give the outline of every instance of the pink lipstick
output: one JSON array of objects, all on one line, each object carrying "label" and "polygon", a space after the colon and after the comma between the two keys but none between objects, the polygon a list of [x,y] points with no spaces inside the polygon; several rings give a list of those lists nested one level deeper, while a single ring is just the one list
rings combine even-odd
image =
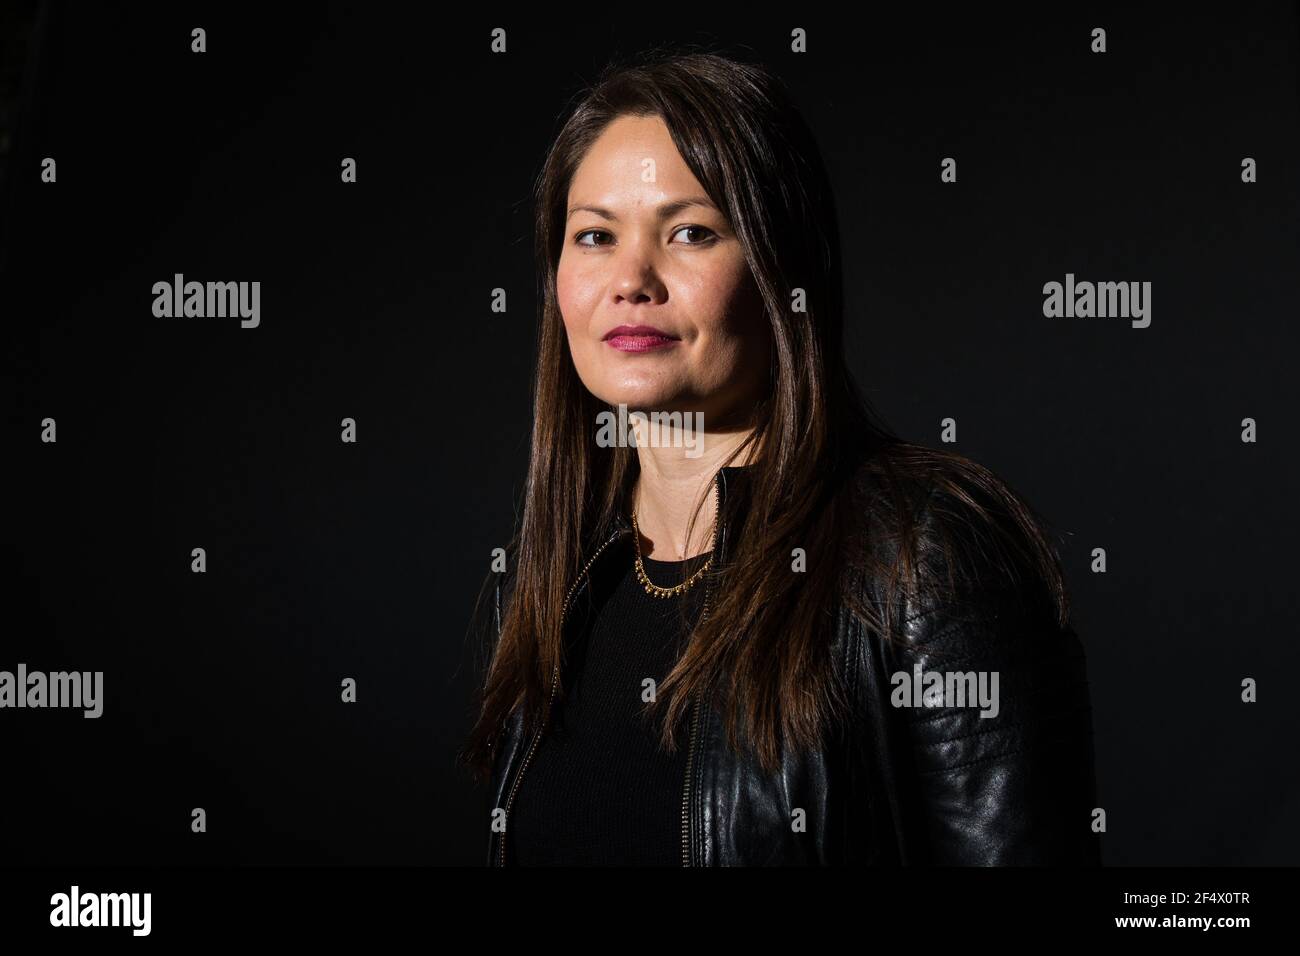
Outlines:
[{"label": "pink lipstick", "polygon": [[607,333],[603,340],[618,350],[628,352],[646,352],[670,347],[678,343],[680,339],[654,327],[643,325],[621,325]]}]

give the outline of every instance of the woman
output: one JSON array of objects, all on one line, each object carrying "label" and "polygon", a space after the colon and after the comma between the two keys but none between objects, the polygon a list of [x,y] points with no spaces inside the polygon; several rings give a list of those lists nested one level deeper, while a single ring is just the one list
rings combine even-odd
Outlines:
[{"label": "woman", "polygon": [[1096,864],[1091,711],[1081,648],[1071,626],[1058,559],[1030,508],[990,472],[963,457],[906,443],[876,421],[843,363],[840,247],[833,193],[812,136],[779,85],[759,67],[691,52],[608,70],[564,123],[537,182],[537,255],[545,265],[531,451],[522,520],[501,564],[489,573],[478,611],[491,655],[477,721],[461,758],[491,780],[489,864]]}]

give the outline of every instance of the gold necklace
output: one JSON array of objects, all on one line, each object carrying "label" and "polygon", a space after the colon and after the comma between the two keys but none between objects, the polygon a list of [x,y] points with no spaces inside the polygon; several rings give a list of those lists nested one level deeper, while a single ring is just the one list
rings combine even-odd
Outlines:
[{"label": "gold necklace", "polygon": [[712,554],[696,573],[684,582],[675,586],[667,588],[656,585],[649,579],[644,567],[639,542],[639,530],[637,525],[635,508],[631,514],[636,552],[635,571],[647,594],[662,598],[667,598],[689,590],[707,571],[712,563]]}]

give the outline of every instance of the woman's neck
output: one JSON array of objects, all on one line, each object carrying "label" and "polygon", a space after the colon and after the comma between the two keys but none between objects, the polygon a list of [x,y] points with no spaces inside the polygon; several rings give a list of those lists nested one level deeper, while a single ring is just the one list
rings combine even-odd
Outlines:
[{"label": "woman's neck", "polygon": [[[681,447],[637,447],[639,474],[634,486],[631,507],[635,509],[643,556],[663,561],[678,561],[697,556],[712,549],[717,497],[711,491],[715,476],[726,460],[746,439],[748,432],[705,434],[698,457],[688,457]],[[752,445],[729,464],[743,465],[749,462],[754,450]],[[688,527],[694,514],[695,522],[688,541]]]}]

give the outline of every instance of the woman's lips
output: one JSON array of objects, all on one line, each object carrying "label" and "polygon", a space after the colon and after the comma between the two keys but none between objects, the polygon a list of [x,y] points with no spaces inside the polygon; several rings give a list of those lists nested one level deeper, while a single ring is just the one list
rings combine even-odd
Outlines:
[{"label": "woman's lips", "polygon": [[642,325],[624,325],[611,330],[603,339],[615,349],[627,352],[642,352],[662,349],[677,344],[680,340],[654,327]]},{"label": "woman's lips", "polygon": [[619,334],[610,337],[605,340],[609,345],[619,350],[629,352],[642,352],[662,349],[678,344],[679,340],[662,335],[642,334]]}]

